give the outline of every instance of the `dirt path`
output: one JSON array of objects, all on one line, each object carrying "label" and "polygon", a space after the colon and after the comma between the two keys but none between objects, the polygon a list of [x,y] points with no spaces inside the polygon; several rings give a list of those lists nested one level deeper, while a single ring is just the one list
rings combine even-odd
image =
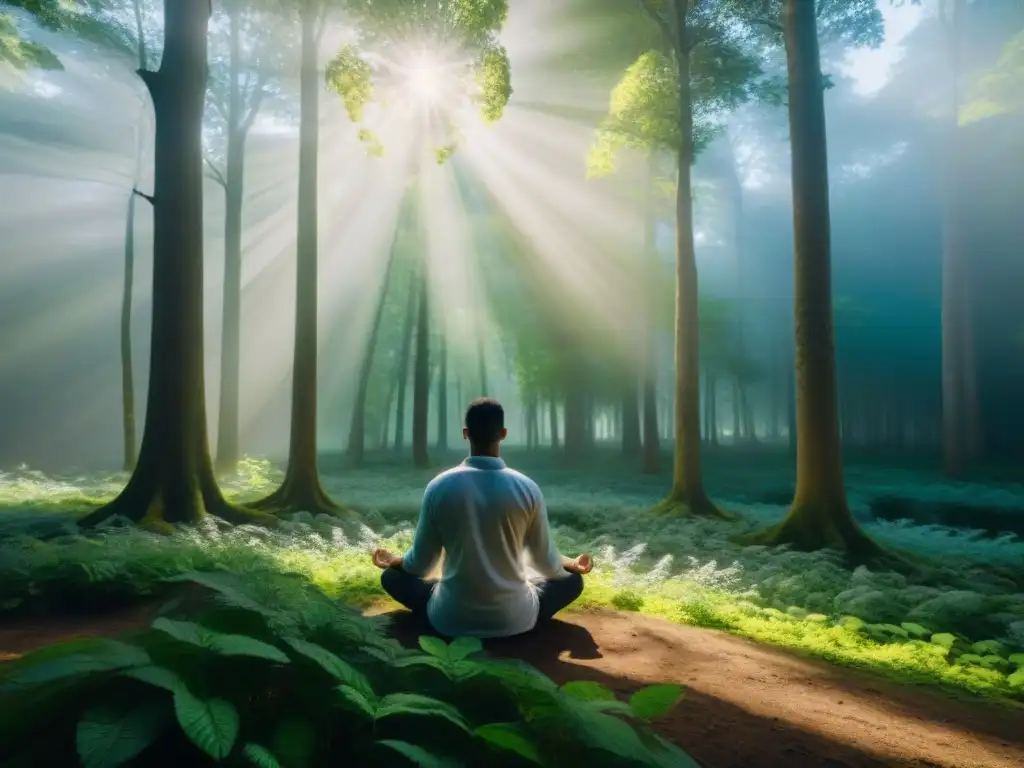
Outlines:
[{"label": "dirt path", "polygon": [[[976,701],[957,700],[929,690],[899,685],[851,670],[795,656],[723,633],[676,625],[630,613],[574,613],[525,639],[493,641],[487,646],[493,654],[527,660],[560,683],[581,678],[602,683],[624,698],[644,684],[679,681],[688,687],[684,701],[658,725],[661,734],[688,750],[705,768],[766,768],[920,766],[1011,768],[1024,767],[1024,709],[1014,710]],[[395,633],[405,642],[416,636],[406,615],[396,614]]]},{"label": "dirt path", "polygon": [[[898,685],[850,670],[802,658],[718,632],[678,626],[632,613],[575,613],[527,637],[488,643],[489,653],[528,661],[560,683],[580,678],[600,682],[624,697],[643,685],[658,682],[686,683],[687,695],[679,707],[659,724],[660,733],[688,750],[706,768],[777,768],[917,766],[1017,768],[1024,765],[1024,712],[973,701],[956,700],[928,690]],[[146,623],[155,607],[141,605],[129,611],[86,619],[50,619],[0,624],[0,661],[10,659],[43,645],[75,637],[112,634]],[[394,632],[403,642],[414,643],[418,630],[404,613],[395,614]]]}]

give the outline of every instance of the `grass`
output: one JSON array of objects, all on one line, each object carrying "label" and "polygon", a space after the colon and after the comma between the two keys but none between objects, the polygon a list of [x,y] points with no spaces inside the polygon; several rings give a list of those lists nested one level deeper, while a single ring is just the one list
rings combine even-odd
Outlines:
[{"label": "grass", "polygon": [[[865,522],[868,533],[890,546],[930,558],[913,576],[846,568],[834,555],[738,546],[730,541],[737,532],[778,521],[785,508],[752,501],[781,486],[779,474],[711,464],[708,483],[725,507],[738,514],[739,522],[668,519],[643,512],[663,493],[663,479],[640,477],[609,465],[589,474],[567,472],[516,461],[542,483],[561,547],[567,552],[590,551],[599,559],[580,605],[632,610],[677,622],[719,629],[841,664],[881,672],[892,677],[997,698],[1024,700],[1024,544],[1013,536],[994,537],[936,526]],[[357,472],[324,475],[330,493],[360,511],[366,524],[359,530],[343,530],[333,521],[299,514],[277,531],[226,527],[214,522],[166,537],[118,526],[87,538],[73,529],[73,518],[118,490],[122,476],[49,477],[25,471],[0,476],[0,612],[58,611],[127,601],[158,590],[162,578],[189,571],[223,569],[255,577],[270,572],[300,573],[329,594],[363,607],[382,599],[376,572],[367,559],[368,550],[382,543],[398,551],[409,545],[422,487],[432,474],[382,463]],[[1024,489],[1002,485],[941,485],[919,473],[864,466],[850,471],[851,501],[861,516],[873,496],[898,494],[913,499],[996,499],[1007,507],[1024,507]],[[273,486],[280,474],[266,462],[248,461],[227,492],[238,499],[260,496]]]}]

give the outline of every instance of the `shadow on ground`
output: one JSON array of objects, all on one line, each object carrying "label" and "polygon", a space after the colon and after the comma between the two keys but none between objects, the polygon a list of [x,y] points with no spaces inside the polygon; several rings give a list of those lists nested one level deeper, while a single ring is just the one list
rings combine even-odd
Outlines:
[{"label": "shadow on ground", "polygon": [[[706,768],[830,767],[859,768],[889,766],[1018,766],[1024,764],[1024,736],[1019,727],[1021,714],[982,703],[966,703],[811,660],[802,659],[725,634],[689,627],[678,627],[636,615],[606,612],[595,614],[572,614],[521,637],[485,642],[487,654],[528,662],[560,684],[576,679],[600,683],[624,699],[643,686],[656,682],[686,683],[688,692],[679,706],[656,725],[659,733],[686,750]],[[431,632],[406,611],[389,613],[391,634],[406,646],[415,647],[419,635]]]}]

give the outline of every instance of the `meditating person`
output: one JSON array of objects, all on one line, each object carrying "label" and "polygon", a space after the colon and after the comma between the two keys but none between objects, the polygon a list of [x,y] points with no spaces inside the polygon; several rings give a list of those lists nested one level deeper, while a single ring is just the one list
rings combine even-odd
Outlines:
[{"label": "meditating person", "polygon": [[[481,638],[507,637],[527,632],[576,600],[583,591],[583,576],[591,571],[594,563],[588,553],[572,559],[561,556],[552,538],[544,498],[537,484],[524,475],[507,467],[499,455],[500,444],[506,437],[503,408],[496,400],[484,398],[471,401],[465,416],[464,438],[470,442],[470,455],[460,465],[435,477],[425,490],[412,548],[402,557],[380,548],[372,554],[373,563],[384,570],[380,583],[392,598],[429,622],[436,632],[447,637],[471,636]],[[440,580],[428,580],[444,551]],[[527,562],[541,575],[539,581],[531,581],[526,573]]]}]

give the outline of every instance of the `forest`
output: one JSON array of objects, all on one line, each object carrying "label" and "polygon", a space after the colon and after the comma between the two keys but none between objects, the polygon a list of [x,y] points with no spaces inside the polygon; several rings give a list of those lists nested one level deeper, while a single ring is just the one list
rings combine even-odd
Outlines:
[{"label": "forest", "polygon": [[[1024,266],[1024,2],[1009,0],[0,0],[0,766],[564,766],[1019,766],[1024,764]],[[382,589],[370,552],[409,550],[427,482],[463,460],[466,404],[485,395],[503,403],[508,434],[501,457],[541,485],[559,550],[595,557],[581,599],[547,626],[501,641],[440,637],[416,625]]]}]

